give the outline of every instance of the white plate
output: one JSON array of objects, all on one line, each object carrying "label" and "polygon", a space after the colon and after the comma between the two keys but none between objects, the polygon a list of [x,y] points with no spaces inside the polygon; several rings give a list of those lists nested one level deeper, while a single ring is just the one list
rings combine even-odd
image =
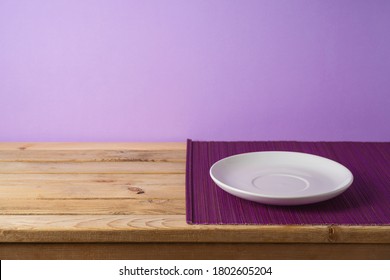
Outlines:
[{"label": "white plate", "polygon": [[314,203],[326,200],[334,197],[342,193],[352,184],[353,176],[351,172],[344,166],[332,160],[322,157],[304,153],[271,151],[273,152],[259,152],[240,154],[222,159],[214,164],[210,170],[210,175],[214,182],[221,188],[231,194],[241,198],[266,204],[281,205],[298,205]]}]

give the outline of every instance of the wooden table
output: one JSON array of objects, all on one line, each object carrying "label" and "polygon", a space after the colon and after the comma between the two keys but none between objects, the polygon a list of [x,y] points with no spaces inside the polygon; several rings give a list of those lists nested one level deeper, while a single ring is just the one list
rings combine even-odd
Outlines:
[{"label": "wooden table", "polygon": [[244,226],[222,225],[187,225],[185,219],[185,164],[186,148],[185,143],[0,143],[0,259],[292,259],[390,259],[390,226]]}]

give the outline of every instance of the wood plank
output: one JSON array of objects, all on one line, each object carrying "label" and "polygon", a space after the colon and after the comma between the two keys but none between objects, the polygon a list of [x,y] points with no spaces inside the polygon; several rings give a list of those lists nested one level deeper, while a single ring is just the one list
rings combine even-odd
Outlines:
[{"label": "wood plank", "polygon": [[[21,242],[62,242],[66,240],[70,242],[198,242],[254,242],[261,241],[274,242],[280,239],[280,235],[283,235],[284,242],[301,242],[311,240],[311,242],[328,242],[328,227],[321,226],[317,227],[311,226],[302,231],[300,227],[292,226],[250,226],[188,225],[185,220],[185,214],[181,215],[79,215],[73,216],[65,215],[60,217],[56,216],[3,216],[0,220],[0,228],[2,232],[0,236],[0,242],[13,242],[17,240]],[[279,236],[274,234],[280,232]]]},{"label": "wood plank", "polygon": [[140,215],[147,214],[161,215],[178,214],[185,214],[185,201],[181,199],[106,199],[35,199],[14,199],[2,198],[0,201],[0,215],[42,215],[46,214],[55,215],[61,215],[70,214],[74,215],[87,214],[93,215],[110,214],[136,214]]},{"label": "wood plank", "polygon": [[357,243],[361,242],[365,242],[366,240],[378,243],[390,243],[390,225],[372,226],[345,226],[343,227],[339,226],[334,228],[334,232],[333,237],[338,242],[350,242],[351,240]]},{"label": "wood plank", "polygon": [[94,174],[0,174],[0,199],[54,199],[69,198],[79,199],[83,198],[87,199],[100,198],[149,198],[172,199],[184,199],[185,195],[185,189],[184,185],[185,178],[184,174],[112,174],[108,175]]},{"label": "wood plank", "polygon": [[54,150],[50,151],[46,150],[0,150],[0,162],[90,162],[88,161],[97,162],[110,162],[114,161],[119,162],[153,162],[157,161],[172,162],[185,162],[185,150],[158,150],[154,151],[142,150],[66,150]]},{"label": "wood plank", "polygon": [[8,215],[0,217],[0,242],[172,242],[195,242],[218,243],[224,242],[235,243],[367,243],[390,244],[390,226],[332,226],[320,225],[316,226],[308,225],[304,226],[266,225],[190,225],[186,223],[185,215],[160,215],[64,215],[60,216],[52,215]]},{"label": "wood plank", "polygon": [[[205,258],[204,251],[211,252],[207,257],[226,258],[298,258],[328,256],[333,259],[339,256],[353,258],[389,258],[390,226],[296,226],[188,225],[185,220],[185,143],[0,143],[0,257],[43,255],[47,258],[67,255],[75,258],[86,256],[90,258],[107,255],[107,250],[117,250],[111,257],[129,259],[129,254],[135,258],[169,258],[176,249],[178,258]],[[110,242],[119,247],[111,247]]]},{"label": "wood plank", "polygon": [[111,199],[117,198],[128,199],[148,198],[149,199],[183,199],[185,195],[185,190],[183,185],[144,185],[140,184],[134,185],[130,184],[116,185],[107,184],[93,185],[66,185],[66,184],[58,186],[46,183],[43,185],[40,184],[28,186],[0,186],[0,199],[38,199],[42,200],[47,199]]},{"label": "wood plank", "polygon": [[148,260],[170,259],[171,260],[183,259],[194,260],[236,260],[240,259],[245,260],[268,259],[298,259],[307,260],[320,259],[341,260],[345,259],[349,260],[353,259],[374,260],[381,259],[386,260],[390,259],[390,244],[382,245],[384,244],[260,244],[246,243],[242,244],[236,243],[217,243],[213,244],[195,243],[136,243],[71,244],[26,244],[4,243],[0,245],[0,259],[7,260],[38,259],[102,259],[125,260],[143,259]]},{"label": "wood plank", "polygon": [[143,184],[156,185],[167,184],[165,185],[182,184],[184,187],[185,181],[185,174],[0,174],[0,185],[7,184],[11,184],[12,186],[33,184],[42,183],[40,184],[49,183],[61,185],[67,184],[74,185],[85,183],[93,184],[98,183],[127,184],[125,183],[134,184]]},{"label": "wood plank", "polygon": [[185,162],[71,162],[73,163],[65,162],[58,163],[58,162],[49,163],[35,162],[0,162],[0,173],[7,174],[44,174],[71,173],[78,174],[95,173],[108,174],[115,173],[120,174],[139,173],[146,174],[157,173],[161,174],[168,173],[172,174],[183,173],[185,172]]},{"label": "wood plank", "polygon": [[186,150],[186,142],[157,142],[159,143],[151,142],[0,142],[0,150],[6,151],[7,150],[41,150],[45,151],[68,150],[132,150],[136,151],[139,150],[146,150],[150,151],[159,150]]}]

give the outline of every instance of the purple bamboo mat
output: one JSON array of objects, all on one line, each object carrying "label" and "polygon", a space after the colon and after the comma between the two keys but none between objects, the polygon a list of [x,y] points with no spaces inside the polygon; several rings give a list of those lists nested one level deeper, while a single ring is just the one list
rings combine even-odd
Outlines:
[{"label": "purple bamboo mat", "polygon": [[[199,142],[188,140],[187,145],[186,201],[187,217],[187,222],[191,224],[326,224],[361,225],[390,225],[390,143],[336,142],[291,142],[287,141],[257,142]],[[339,196],[330,200],[314,204],[301,206],[270,206],[244,200],[231,195],[219,188],[211,179],[209,175],[209,170],[212,164],[225,157],[241,153],[270,150],[275,151],[292,151],[309,153],[332,159],[344,165],[351,170],[354,176],[354,182],[348,190]]]}]

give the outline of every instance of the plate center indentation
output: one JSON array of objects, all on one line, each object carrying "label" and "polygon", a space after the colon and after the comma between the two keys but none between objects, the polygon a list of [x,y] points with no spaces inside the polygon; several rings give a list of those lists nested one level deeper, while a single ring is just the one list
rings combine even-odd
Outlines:
[{"label": "plate center indentation", "polygon": [[272,173],[270,174],[262,175],[257,177],[252,180],[252,185],[256,188],[260,190],[266,195],[285,195],[303,191],[309,187],[309,183],[306,179],[296,175],[280,173]]}]

